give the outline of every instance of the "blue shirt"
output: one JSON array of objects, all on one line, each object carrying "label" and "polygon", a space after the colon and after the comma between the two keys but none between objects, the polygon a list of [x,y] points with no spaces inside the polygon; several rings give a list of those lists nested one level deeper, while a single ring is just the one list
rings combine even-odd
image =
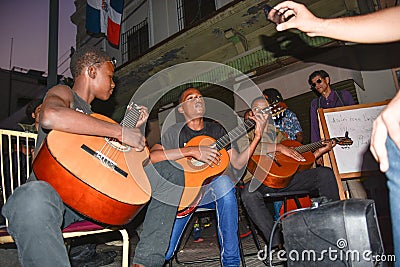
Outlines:
[{"label": "blue shirt", "polygon": [[283,114],[283,117],[275,120],[275,126],[281,131],[287,134],[289,139],[294,140],[296,139],[296,134],[303,131],[299,121],[296,115],[292,110],[286,109]]}]

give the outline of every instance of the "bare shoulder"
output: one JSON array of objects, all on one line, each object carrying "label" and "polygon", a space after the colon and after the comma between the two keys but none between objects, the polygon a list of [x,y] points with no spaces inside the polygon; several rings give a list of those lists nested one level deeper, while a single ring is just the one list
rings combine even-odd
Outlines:
[{"label": "bare shoulder", "polygon": [[71,88],[65,85],[55,85],[48,91],[47,95],[68,95],[72,96],[72,92]]},{"label": "bare shoulder", "polygon": [[49,89],[49,90],[46,95],[46,97],[52,97],[50,96],[59,97],[65,99],[72,99],[72,97],[73,97],[71,88],[65,85],[58,84]]},{"label": "bare shoulder", "polygon": [[70,103],[74,102],[73,101],[73,96],[71,88],[65,85],[57,85],[53,87],[48,91],[44,100],[44,104],[55,103],[63,102],[65,106],[70,106]]}]

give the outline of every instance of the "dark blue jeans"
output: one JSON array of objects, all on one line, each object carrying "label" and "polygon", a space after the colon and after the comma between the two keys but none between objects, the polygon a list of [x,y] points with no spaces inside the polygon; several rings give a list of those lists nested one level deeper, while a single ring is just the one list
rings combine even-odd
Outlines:
[{"label": "dark blue jeans", "polygon": [[389,169],[386,173],[388,180],[387,182],[389,191],[389,196],[391,215],[392,226],[393,236],[394,250],[396,258],[395,266],[400,266],[400,261],[397,259],[400,259],[400,226],[398,220],[400,217],[400,203],[398,198],[400,194],[400,151],[396,145],[390,137],[388,137],[386,143],[386,147],[388,155],[389,165]]},{"label": "dark blue jeans", "polygon": [[[240,256],[238,236],[238,209],[235,191],[234,184],[229,176],[223,175],[216,178],[206,187],[203,198],[200,203],[199,207],[204,208],[210,208],[216,210],[218,237],[221,249],[220,253],[222,261],[222,265],[226,267],[238,267],[240,264]],[[166,256],[167,261],[171,258],[178,247],[181,237],[186,226],[190,219],[191,215],[185,217],[176,219],[173,229],[169,246]]]},{"label": "dark blue jeans", "polygon": [[[43,181],[31,181],[18,188],[9,199],[3,209],[3,214],[9,221],[9,231],[17,244],[19,259],[23,266],[54,267],[70,266],[68,255],[63,239],[61,229],[76,221],[83,220],[79,215],[66,207],[55,190],[47,183]],[[165,260],[165,253],[168,247],[170,234],[180,199],[184,182],[183,170],[173,167],[169,161],[164,161],[145,167],[152,189],[152,199],[149,205],[140,242],[136,249],[135,262],[148,266],[162,266]]]}]

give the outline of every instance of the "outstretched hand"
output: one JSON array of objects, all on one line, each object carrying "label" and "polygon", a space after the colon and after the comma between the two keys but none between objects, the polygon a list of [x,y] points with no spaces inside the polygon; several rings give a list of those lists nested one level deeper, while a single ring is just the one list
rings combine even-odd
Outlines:
[{"label": "outstretched hand", "polygon": [[280,3],[273,8],[282,12],[287,20],[288,21],[278,24],[276,28],[277,31],[283,31],[288,29],[295,28],[305,32],[308,36],[312,37],[317,36],[318,29],[321,25],[322,19],[315,16],[302,4],[296,3],[292,1],[287,1]]}]

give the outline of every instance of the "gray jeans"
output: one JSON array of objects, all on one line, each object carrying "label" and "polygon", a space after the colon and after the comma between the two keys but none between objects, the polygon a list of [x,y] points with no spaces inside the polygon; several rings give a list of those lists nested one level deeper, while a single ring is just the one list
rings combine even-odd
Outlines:
[{"label": "gray jeans", "polygon": [[[9,221],[9,232],[16,242],[18,249],[19,260],[24,267],[31,266],[49,267],[58,266],[70,266],[68,255],[63,239],[61,229],[76,221],[84,219],[65,206],[56,191],[47,183],[43,181],[33,181],[25,184],[16,189],[3,208],[3,214]],[[165,259],[165,253],[168,247],[170,235],[176,214],[178,204],[183,190],[184,178],[183,171],[166,161],[145,167],[152,189],[152,197],[147,212],[142,233],[135,254],[135,262],[148,266],[162,266]]]}]

